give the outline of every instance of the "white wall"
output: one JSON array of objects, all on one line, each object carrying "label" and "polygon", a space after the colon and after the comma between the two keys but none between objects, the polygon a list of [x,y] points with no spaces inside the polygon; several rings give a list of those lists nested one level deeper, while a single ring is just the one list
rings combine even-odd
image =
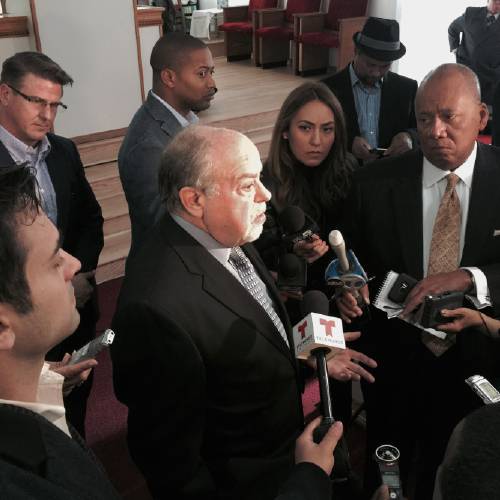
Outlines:
[{"label": "white wall", "polygon": [[127,127],[133,115],[142,102],[134,18],[135,7],[132,0],[35,0],[42,51],[61,65],[75,79],[75,84],[65,89],[64,100],[70,107],[67,111],[59,115],[56,121],[56,133],[71,137]]},{"label": "white wall", "polygon": [[150,65],[150,58],[153,47],[160,37],[160,28],[157,26],[146,26],[139,29],[141,49],[141,55],[143,72],[143,76],[145,95],[152,88],[152,69]]},{"label": "white wall", "polygon": [[420,81],[429,71],[440,64],[448,62],[455,62],[454,56],[450,54],[447,35],[448,26],[454,19],[462,14],[467,6],[486,6],[486,0],[381,0],[370,0],[368,6],[368,15],[396,19],[400,22],[400,38],[408,50],[406,54],[402,59],[393,63],[392,70]]},{"label": "white wall", "polygon": [[[368,4],[367,13],[370,16],[392,19],[397,19],[398,15],[398,8],[399,0],[369,0]],[[415,3],[419,3],[418,1]]]},{"label": "white wall", "polygon": [[449,52],[449,48],[447,32],[449,24],[463,13],[468,6],[486,6],[486,0],[449,0],[445,1],[427,0],[410,1],[406,0],[400,0],[401,15],[400,22],[401,37],[407,48],[407,54],[399,62],[399,73],[420,81],[432,69],[440,64],[447,62],[455,62],[454,56]]}]

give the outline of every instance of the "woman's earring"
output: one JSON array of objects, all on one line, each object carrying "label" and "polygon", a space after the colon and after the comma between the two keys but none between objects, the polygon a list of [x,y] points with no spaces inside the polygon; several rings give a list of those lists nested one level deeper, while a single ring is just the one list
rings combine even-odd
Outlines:
[{"label": "woman's earring", "polygon": [[288,140],[288,135],[287,133],[283,133],[282,137],[283,137],[284,140]]}]

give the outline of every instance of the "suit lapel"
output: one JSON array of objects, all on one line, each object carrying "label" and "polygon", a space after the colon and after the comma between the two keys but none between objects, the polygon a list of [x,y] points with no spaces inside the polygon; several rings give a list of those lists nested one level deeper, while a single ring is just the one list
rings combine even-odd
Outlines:
[{"label": "suit lapel", "polygon": [[394,101],[394,96],[391,92],[391,85],[392,81],[391,76],[391,72],[388,72],[384,78],[381,91],[381,96],[379,117],[378,130],[378,145],[388,145],[392,137],[387,138],[388,132],[388,125],[392,120],[392,110],[391,108]]},{"label": "suit lapel", "polygon": [[343,85],[345,89],[345,96],[342,100],[343,104],[343,110],[345,115],[351,117],[355,117],[355,119],[347,120],[348,124],[350,121],[352,124],[351,129],[349,132],[352,136],[350,139],[351,144],[348,144],[349,150],[352,146],[352,142],[356,136],[360,136],[360,131],[358,117],[355,105],[354,95],[349,70],[350,65],[348,65],[343,71],[342,77],[343,81]]},{"label": "suit lapel", "polygon": [[[161,223],[167,225],[161,234],[165,234],[171,245],[191,273],[203,276],[202,285],[205,292],[211,296],[249,324],[250,328],[257,330],[262,335],[276,348],[280,351],[295,365],[295,362],[290,350],[276,329],[272,321],[255,299],[250,296],[248,292],[231,273],[212,256],[197,242],[173,221],[170,217],[166,216]],[[268,277],[259,258],[256,258],[255,249],[244,246],[245,251],[261,278],[268,287],[273,301],[277,304],[277,311],[285,326],[289,335],[289,325],[286,314],[276,293],[274,285],[270,284]]]},{"label": "suit lapel", "polygon": [[418,279],[423,278],[423,243],[422,200],[422,169],[423,157],[421,152],[408,154],[408,163],[400,167],[405,170],[394,185],[393,198],[393,210],[395,214],[396,222],[401,238],[400,242],[394,242],[395,245],[400,245],[405,268],[410,275]]},{"label": "suit lapel", "polygon": [[72,194],[67,185],[67,173],[64,164],[58,156],[57,147],[51,139],[50,135],[47,136],[51,145],[51,150],[47,156],[46,159],[47,168],[51,179],[56,196],[57,214],[57,226],[63,236],[66,232],[65,230],[68,223],[69,209]]},{"label": "suit lapel", "polygon": [[499,150],[478,143],[478,148],[474,171],[468,211],[464,248],[462,256],[461,265],[473,265],[479,261],[480,252],[486,242],[493,236],[489,233],[494,226],[494,222],[500,212],[500,199],[498,193],[498,187],[500,183],[500,171],[498,154],[494,154]]},{"label": "suit lapel", "polygon": [[179,122],[171,112],[157,99],[150,92],[145,103],[145,106],[153,118],[161,124],[160,128],[169,136],[173,137],[183,128]]},{"label": "suit lapel", "polygon": [[2,142],[0,140],[0,165],[3,166],[9,166],[14,165],[14,161],[10,155],[8,151]]}]

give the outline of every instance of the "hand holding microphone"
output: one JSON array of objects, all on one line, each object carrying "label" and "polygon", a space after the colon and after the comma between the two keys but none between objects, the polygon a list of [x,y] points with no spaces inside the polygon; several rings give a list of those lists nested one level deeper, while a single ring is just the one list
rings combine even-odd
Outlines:
[{"label": "hand holding microphone", "polygon": [[329,235],[329,242],[331,247],[337,256],[326,269],[325,275],[326,283],[337,288],[336,295],[336,301],[343,320],[347,323],[351,323],[353,319],[361,316],[366,312],[368,318],[369,314],[366,306],[369,304],[369,294],[367,284],[368,279],[364,270],[352,250],[346,252],[345,243],[341,232],[337,230],[332,230]]},{"label": "hand holding microphone", "polygon": [[279,219],[282,230],[282,240],[287,248],[287,250],[292,250],[298,256],[306,260],[309,264],[315,261],[324,255],[328,250],[328,246],[318,235],[319,229],[317,225],[311,218],[306,215],[300,207],[296,206],[289,206],[281,212]]}]

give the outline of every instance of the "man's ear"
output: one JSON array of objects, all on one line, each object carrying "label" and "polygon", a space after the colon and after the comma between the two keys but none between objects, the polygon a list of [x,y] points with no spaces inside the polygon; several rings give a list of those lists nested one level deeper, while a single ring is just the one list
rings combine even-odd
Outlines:
[{"label": "man's ear", "polygon": [[489,116],[489,112],[486,104],[481,102],[480,107],[480,126],[479,130],[482,131],[486,126],[488,122]]},{"label": "man's ear", "polygon": [[15,341],[15,335],[13,327],[12,315],[14,314],[11,308],[4,304],[0,304],[0,350],[10,350],[13,348]]},{"label": "man's ear", "polygon": [[5,83],[1,83],[0,86],[0,102],[3,106],[4,105],[8,104],[9,101],[11,96],[11,89]]},{"label": "man's ear", "polygon": [[166,87],[171,88],[175,87],[176,83],[176,74],[174,70],[167,68],[166,68],[161,71],[160,75],[162,83],[163,83]]},{"label": "man's ear", "polygon": [[185,211],[191,215],[196,218],[202,218],[204,209],[205,201],[205,194],[198,189],[189,186],[185,186],[179,190],[179,198],[182,204]]}]

